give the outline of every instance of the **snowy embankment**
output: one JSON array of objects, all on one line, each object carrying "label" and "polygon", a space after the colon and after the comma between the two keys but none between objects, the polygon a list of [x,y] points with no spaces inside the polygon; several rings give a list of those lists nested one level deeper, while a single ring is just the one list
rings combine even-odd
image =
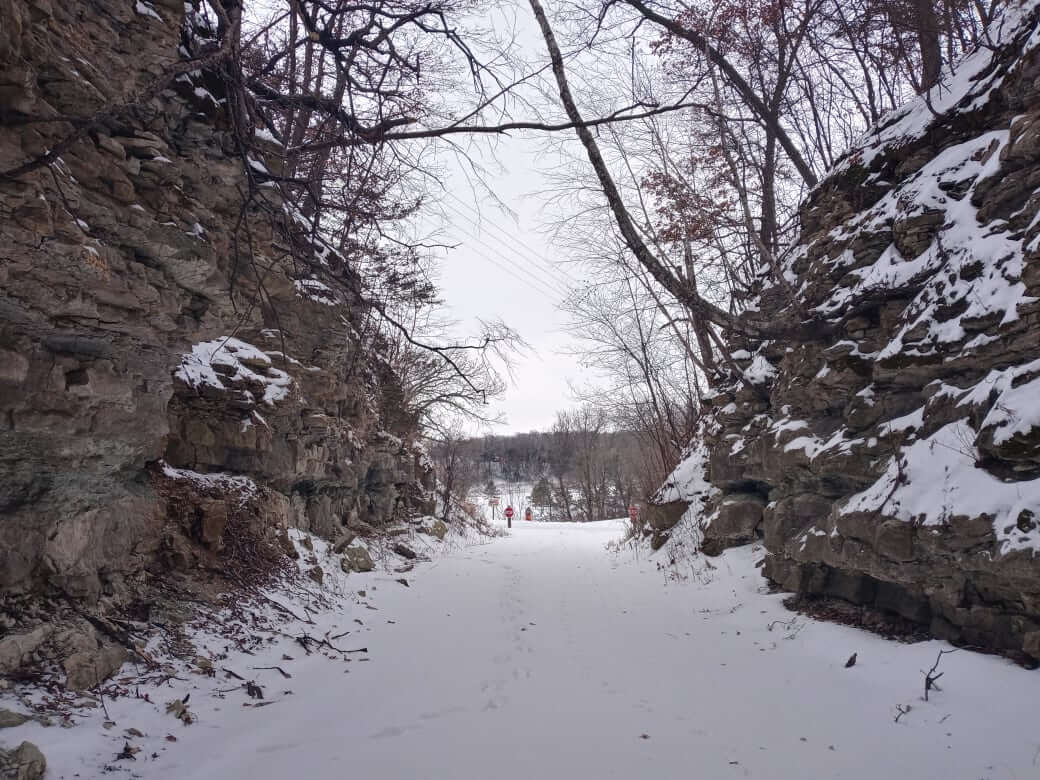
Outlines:
[{"label": "snowy embankment", "polygon": [[[659,778],[1019,778],[1036,776],[1040,743],[1033,724],[1038,678],[1000,658],[961,651],[942,656],[940,688],[923,701],[923,680],[945,643],[898,644],[862,631],[794,616],[766,588],[755,567],[758,548],[732,549],[690,577],[628,547],[606,549],[623,535],[622,522],[585,524],[516,523],[509,537],[463,547],[407,573],[408,588],[391,572],[335,576],[323,585],[331,600],[325,610],[283,626],[284,635],[224,658],[228,642],[219,635],[196,637],[216,674],[184,667],[166,682],[139,687],[140,696],[108,701],[69,730],[32,724],[4,732],[5,741],[34,740],[51,761],[51,777],[95,777],[107,766],[136,777],[263,780],[343,778]],[[165,711],[167,703],[189,696],[190,726]],[[330,642],[307,654],[295,637],[303,634]],[[302,616],[305,602],[286,594],[270,594]],[[262,686],[263,699],[253,698],[232,672]]]}]

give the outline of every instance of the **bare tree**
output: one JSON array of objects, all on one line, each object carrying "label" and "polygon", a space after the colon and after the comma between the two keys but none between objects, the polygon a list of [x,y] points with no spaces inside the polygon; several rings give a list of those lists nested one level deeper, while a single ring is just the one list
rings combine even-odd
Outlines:
[{"label": "bare tree", "polygon": [[565,415],[558,414],[550,432],[549,469],[553,479],[558,501],[563,510],[566,520],[573,523],[571,477],[577,454],[576,442],[570,424]]},{"label": "bare tree", "polygon": [[448,523],[452,513],[465,498],[477,482],[479,477],[479,469],[475,461],[467,455],[467,437],[462,427],[457,424],[443,430],[439,437],[433,440],[430,450],[438,480],[437,491],[441,506],[441,518]]}]

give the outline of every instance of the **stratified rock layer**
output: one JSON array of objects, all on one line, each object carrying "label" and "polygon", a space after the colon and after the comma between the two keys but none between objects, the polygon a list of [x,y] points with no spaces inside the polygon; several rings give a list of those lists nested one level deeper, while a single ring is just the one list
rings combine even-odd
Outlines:
[{"label": "stratified rock layer", "polygon": [[704,521],[705,549],[714,550],[758,536],[769,550],[764,573],[786,589],[877,606],[928,626],[937,637],[1040,658],[1040,157],[1040,40],[1037,3],[1010,10],[994,49],[983,49],[962,63],[928,106],[920,99],[885,119],[814,191],[801,210],[802,237],[785,262],[784,283],[764,290],[746,321],[771,333],[732,344],[744,378],[733,376],[712,398],[697,465],[714,489]]},{"label": "stratified rock layer", "polygon": [[[248,245],[238,227],[247,181],[215,87],[204,88],[187,73],[128,110],[115,112],[66,148],[53,164],[0,182],[0,589],[9,592],[54,592],[90,602],[127,593],[127,581],[150,567],[218,566],[232,531],[271,541],[290,523],[336,539],[347,525],[384,525],[422,499],[428,469],[411,442],[415,422],[393,414],[394,373],[356,334],[364,313],[353,301],[296,271],[284,257],[285,235],[272,220],[247,210]],[[162,69],[177,61],[186,7],[182,1],[57,3],[46,0],[0,0],[0,108],[7,119],[89,115],[145,94]],[[10,170],[54,147],[72,128],[64,122],[0,123],[0,170]],[[256,268],[265,270],[261,296]],[[266,213],[279,204],[270,194]]]}]

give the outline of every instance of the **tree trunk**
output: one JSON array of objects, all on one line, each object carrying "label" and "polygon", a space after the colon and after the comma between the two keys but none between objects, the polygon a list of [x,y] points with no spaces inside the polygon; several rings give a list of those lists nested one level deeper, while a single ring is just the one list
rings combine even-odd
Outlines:
[{"label": "tree trunk", "polygon": [[939,34],[939,22],[933,0],[914,0],[915,31],[921,54],[921,77],[920,92],[924,93],[937,84],[941,75],[942,55]]}]

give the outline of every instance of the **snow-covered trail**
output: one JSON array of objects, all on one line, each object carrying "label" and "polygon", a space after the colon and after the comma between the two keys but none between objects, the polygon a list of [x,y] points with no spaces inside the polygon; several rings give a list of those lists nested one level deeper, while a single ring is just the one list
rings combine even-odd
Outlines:
[{"label": "snow-covered trail", "polygon": [[[410,588],[394,583],[394,575],[368,575],[368,596],[378,612],[357,605],[344,621],[360,618],[368,629],[352,642],[367,645],[369,661],[346,664],[313,655],[291,662],[292,680],[265,679],[270,691],[294,690],[265,708],[242,708],[240,693],[223,700],[198,700],[198,722],[186,728],[157,713],[137,727],[160,736],[168,729],[179,739],[156,759],[120,765],[140,777],[263,780],[346,778],[456,778],[460,780],[554,778],[1040,778],[1040,735],[1035,728],[1040,677],[998,658],[960,652],[943,657],[943,690],[922,702],[922,671],[932,665],[941,642],[899,645],[851,628],[798,619],[790,631],[769,622],[792,619],[776,595],[765,595],[749,547],[718,557],[711,583],[673,581],[657,568],[656,559],[608,552],[604,545],[621,534],[620,522],[585,525],[516,524],[510,537],[450,554],[409,574]],[[896,704],[912,708],[895,724]],[[854,668],[843,667],[852,651],[860,658]]]}]

